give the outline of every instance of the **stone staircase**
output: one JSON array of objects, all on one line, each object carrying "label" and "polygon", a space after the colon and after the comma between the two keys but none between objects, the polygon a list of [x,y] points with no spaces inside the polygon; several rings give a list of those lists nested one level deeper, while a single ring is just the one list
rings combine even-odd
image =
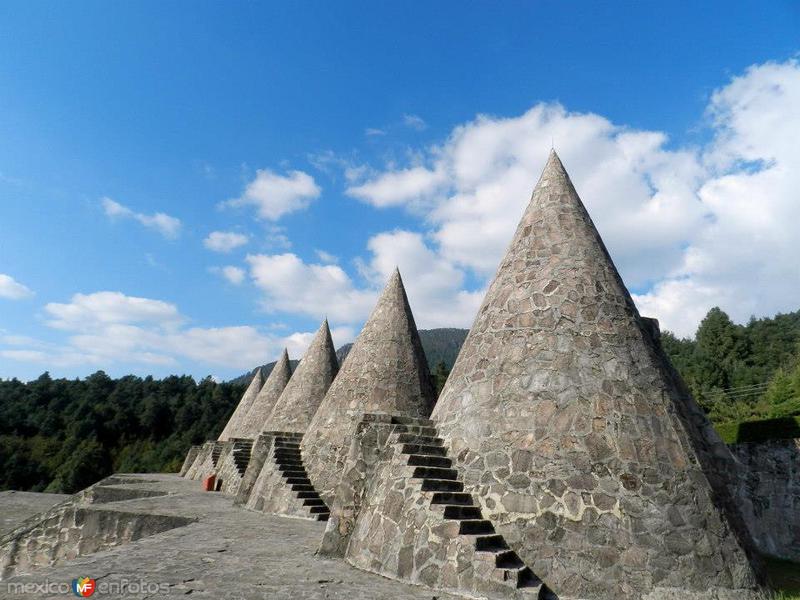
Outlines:
[{"label": "stone staircase", "polygon": [[394,431],[394,443],[398,444],[401,453],[408,456],[407,463],[411,470],[410,478],[420,481],[421,491],[429,493],[431,509],[441,511],[444,520],[458,522],[460,536],[467,536],[473,544],[478,558],[490,561],[494,568],[491,579],[515,590],[525,591],[525,597],[534,597],[538,600],[557,600],[557,596],[546,586],[508,545],[504,537],[496,532],[492,522],[484,518],[481,509],[470,494],[464,492],[464,485],[458,478],[458,474],[432,420],[407,417],[393,417]]},{"label": "stone staircase", "polygon": [[244,476],[251,457],[252,449],[254,441],[249,439],[235,439],[232,451],[232,457],[237,470],[240,475]]},{"label": "stone staircase", "polygon": [[321,521],[328,521],[330,514],[329,509],[313,486],[304,467],[300,449],[302,434],[296,433],[282,433],[275,436],[274,445],[274,460],[286,486],[290,488],[295,496],[315,519]]},{"label": "stone staircase", "polygon": [[215,442],[212,449],[211,458],[213,466],[217,466],[223,447],[222,443]]}]

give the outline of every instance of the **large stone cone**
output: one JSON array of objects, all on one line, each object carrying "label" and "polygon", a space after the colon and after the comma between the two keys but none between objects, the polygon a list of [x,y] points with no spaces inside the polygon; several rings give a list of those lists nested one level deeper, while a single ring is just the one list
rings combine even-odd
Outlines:
[{"label": "large stone cone", "polygon": [[303,439],[301,447],[305,464],[312,483],[326,502],[330,504],[358,423],[364,413],[380,412],[427,418],[435,401],[435,396],[429,370],[399,271],[395,271],[313,418]]},{"label": "large stone cone", "polygon": [[724,474],[732,458],[667,361],[648,322],[639,315],[603,243],[557,155],[553,151],[432,414],[465,480],[466,491],[472,492],[518,554],[559,596],[600,600],[674,598],[753,598],[759,576],[740,517],[724,485]]},{"label": "large stone cone", "polygon": [[256,398],[264,382],[264,380],[261,368],[258,368],[235,410],[229,419],[218,439],[220,441],[226,441],[236,436],[235,434],[238,430]]},{"label": "large stone cone", "polygon": [[285,348],[280,358],[276,363],[244,418],[233,437],[251,439],[255,439],[263,429],[265,423],[292,376],[291,364],[288,356],[288,352]]},{"label": "large stone cone", "polygon": [[263,425],[263,431],[275,431],[304,433],[338,372],[339,366],[328,323],[327,318],[320,327],[300,363],[276,403],[271,413]]}]

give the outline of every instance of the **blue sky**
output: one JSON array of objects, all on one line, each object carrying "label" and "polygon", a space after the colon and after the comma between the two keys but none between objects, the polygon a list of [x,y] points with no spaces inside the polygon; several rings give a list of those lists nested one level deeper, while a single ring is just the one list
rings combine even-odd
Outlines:
[{"label": "blue sky", "polygon": [[800,165],[793,146],[800,132],[799,10],[796,3],[618,3],[417,3],[7,2],[0,4],[0,377],[33,378],[46,369],[59,376],[83,376],[101,367],[112,375],[185,373],[228,377],[278,356],[284,344],[297,359],[324,315],[330,316],[336,345],[353,340],[389,271],[399,263],[420,327],[468,326],[554,142],[643,313],[661,318],[663,326],[688,336],[709,307],[719,304],[739,320],[799,308],[798,235],[790,225],[797,213]]}]

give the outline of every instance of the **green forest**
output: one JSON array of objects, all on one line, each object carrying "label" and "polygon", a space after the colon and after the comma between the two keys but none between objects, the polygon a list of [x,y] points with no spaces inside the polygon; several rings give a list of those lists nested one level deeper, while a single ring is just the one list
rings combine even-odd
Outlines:
[{"label": "green forest", "polygon": [[[189,446],[217,437],[243,392],[246,377],[222,384],[207,378],[199,382],[188,376],[172,376],[161,380],[128,376],[114,380],[101,371],[80,380],[52,379],[47,372],[34,381],[0,380],[0,489],[9,489],[74,493],[113,472],[177,471]],[[743,427],[757,421],[761,438],[796,435],[800,417],[800,311],[762,319],[753,319],[745,325],[735,325],[723,311],[715,307],[708,313],[692,339],[679,339],[665,331],[662,337],[662,346],[726,441],[742,440]],[[438,390],[442,387],[467,331],[458,329],[428,330],[422,338]]]}]

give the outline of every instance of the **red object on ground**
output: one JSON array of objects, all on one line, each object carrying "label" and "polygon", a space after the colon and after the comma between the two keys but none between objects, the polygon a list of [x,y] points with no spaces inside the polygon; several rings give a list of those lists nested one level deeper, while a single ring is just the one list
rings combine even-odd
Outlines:
[{"label": "red object on ground", "polygon": [[212,474],[208,476],[203,479],[203,491],[215,491],[215,486],[216,476]]}]

